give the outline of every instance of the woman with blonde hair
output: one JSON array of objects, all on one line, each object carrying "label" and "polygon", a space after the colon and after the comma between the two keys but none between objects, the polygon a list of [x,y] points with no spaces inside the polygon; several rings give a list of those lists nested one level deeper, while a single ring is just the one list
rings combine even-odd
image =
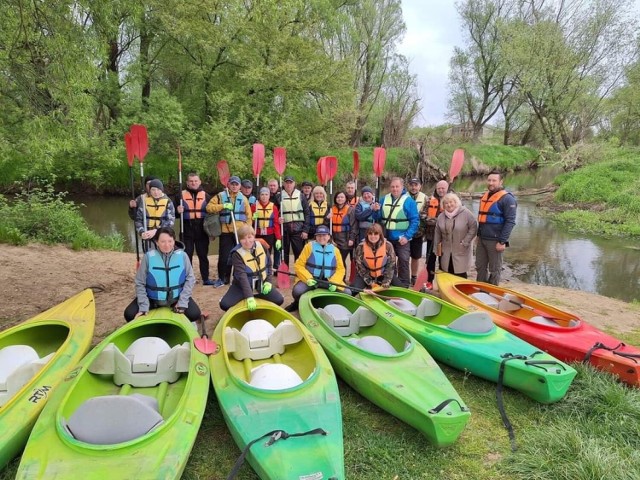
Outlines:
[{"label": "woman with blonde hair", "polygon": [[474,214],[462,204],[460,198],[454,193],[447,193],[442,200],[443,212],[437,217],[434,236],[434,244],[440,257],[440,268],[444,271],[465,278],[473,257],[472,249],[473,241],[477,233],[478,224]]},{"label": "woman with blonde hair", "polygon": [[310,215],[309,222],[310,227],[309,232],[308,240],[313,241],[318,226],[323,225],[330,225],[326,217],[328,209],[327,195],[325,189],[319,185],[313,188],[309,202]]}]

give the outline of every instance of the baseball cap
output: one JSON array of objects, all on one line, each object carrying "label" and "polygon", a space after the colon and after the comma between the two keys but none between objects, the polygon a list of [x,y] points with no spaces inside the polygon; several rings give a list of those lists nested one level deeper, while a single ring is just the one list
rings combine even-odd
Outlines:
[{"label": "baseball cap", "polygon": [[315,236],[316,235],[324,235],[322,234],[330,235],[330,231],[328,227],[323,225],[321,225],[316,228]]},{"label": "baseball cap", "polygon": [[253,186],[253,184],[251,180],[245,179],[246,180],[242,180],[241,185],[243,187],[248,188],[252,188]]},{"label": "baseball cap", "polygon": [[287,176],[284,178],[284,182],[295,182],[294,178],[291,176]]},{"label": "baseball cap", "polygon": [[309,181],[303,181],[301,185],[302,187],[309,186],[313,187],[313,183],[312,183]]},{"label": "baseball cap", "polygon": [[414,178],[416,177],[409,179],[409,184],[416,183],[416,184],[420,184],[423,182],[418,178]]},{"label": "baseball cap", "polygon": [[241,182],[240,178],[237,176],[231,176],[228,183],[235,183],[240,184]]}]

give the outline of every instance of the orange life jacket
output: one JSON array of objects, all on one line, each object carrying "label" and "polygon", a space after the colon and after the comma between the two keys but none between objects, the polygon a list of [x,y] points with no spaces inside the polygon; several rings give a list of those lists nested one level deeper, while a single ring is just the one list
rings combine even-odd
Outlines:
[{"label": "orange life jacket", "polygon": [[497,224],[504,223],[504,216],[502,211],[497,203],[503,196],[509,193],[507,190],[503,189],[495,193],[489,197],[489,192],[487,191],[480,200],[478,220],[479,223],[488,223]]},{"label": "orange life jacket", "polygon": [[444,210],[442,209],[440,200],[433,196],[429,197],[429,201],[427,213],[427,217],[430,218],[435,218]]},{"label": "orange life jacket", "polygon": [[201,190],[197,191],[195,195],[187,190],[182,190],[182,202],[186,205],[184,215],[185,220],[200,219],[205,217],[205,205],[206,193]]},{"label": "orange life jacket", "polygon": [[345,204],[341,209],[338,209],[336,205],[332,206],[332,213],[333,233],[337,233],[346,232],[350,231],[350,220],[348,214],[349,208],[349,204]]},{"label": "orange life jacket", "polygon": [[370,246],[369,242],[365,241],[363,243],[363,255],[365,262],[365,264],[369,270],[372,278],[378,278],[384,274],[384,269],[388,261],[387,248],[387,244],[386,240],[375,252]]}]

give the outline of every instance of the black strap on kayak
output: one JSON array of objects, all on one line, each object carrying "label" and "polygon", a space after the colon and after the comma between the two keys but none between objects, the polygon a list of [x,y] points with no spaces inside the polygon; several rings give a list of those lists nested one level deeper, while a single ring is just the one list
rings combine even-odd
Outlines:
[{"label": "black strap on kayak", "polygon": [[617,349],[627,345],[621,341],[616,347],[608,347],[604,344],[600,342],[596,342],[587,352],[583,360],[583,363],[588,363],[594,351],[602,349],[605,350],[610,351],[614,354],[631,360],[636,364],[639,362],[635,359],[640,359],[640,354],[634,354],[623,352],[618,352]]},{"label": "black strap on kayak", "polygon": [[231,480],[235,478],[244,462],[247,455],[252,445],[264,438],[270,437],[264,446],[269,447],[279,440],[285,440],[292,437],[298,437],[317,434],[323,435],[327,435],[327,432],[321,428],[317,428],[310,431],[290,434],[283,430],[274,430],[263,435],[253,440],[246,445],[227,478],[227,480]]},{"label": "black strap on kayak", "polygon": [[469,411],[469,408],[461,404],[460,401],[454,398],[450,398],[450,399],[445,400],[435,407],[433,408],[428,411],[429,414],[437,414],[449,404],[453,402],[455,402],[459,405],[460,409],[460,410],[464,412]]},{"label": "black strap on kayak", "polygon": [[[503,389],[503,381],[506,362],[513,360],[522,360],[527,361],[530,357],[522,355],[514,355],[510,353],[507,353],[501,356],[502,358],[500,365],[496,391],[497,404],[504,427],[507,429],[513,453],[518,449],[515,440],[515,434],[511,423],[506,413],[504,406],[502,393]],[[538,353],[540,352],[535,352],[532,356]]]}]

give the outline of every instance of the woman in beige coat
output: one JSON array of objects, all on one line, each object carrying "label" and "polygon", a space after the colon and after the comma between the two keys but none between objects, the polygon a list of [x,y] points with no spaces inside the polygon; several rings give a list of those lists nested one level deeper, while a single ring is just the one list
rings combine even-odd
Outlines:
[{"label": "woman in beige coat", "polygon": [[474,214],[470,210],[463,206],[459,197],[453,193],[448,193],[443,198],[442,203],[444,210],[437,218],[433,244],[437,246],[437,253],[440,257],[440,268],[444,271],[465,278],[472,260],[472,245],[477,232],[478,224]]}]

